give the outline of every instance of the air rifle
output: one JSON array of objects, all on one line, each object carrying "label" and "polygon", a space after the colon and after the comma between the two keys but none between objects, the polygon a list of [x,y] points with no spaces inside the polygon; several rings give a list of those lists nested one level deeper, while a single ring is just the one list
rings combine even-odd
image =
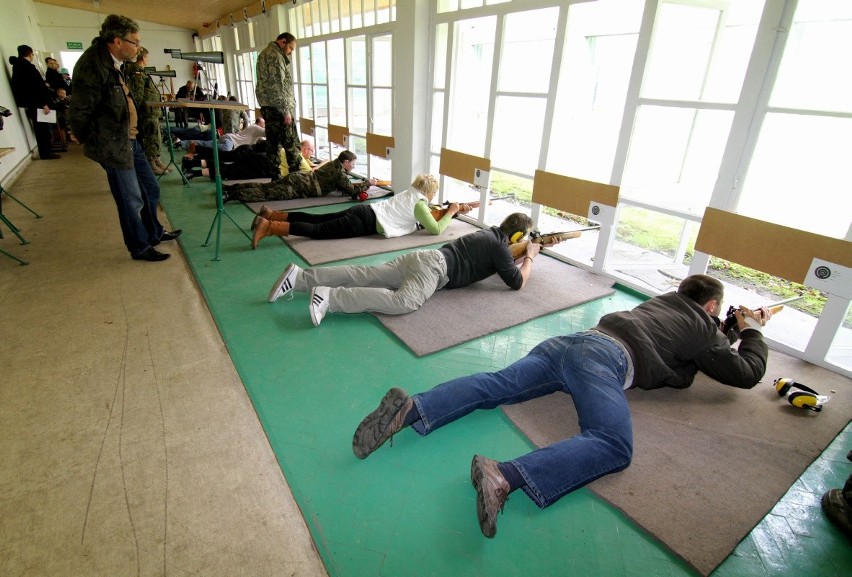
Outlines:
[{"label": "air rifle", "polygon": [[[733,335],[735,341],[739,336],[739,331],[736,319],[736,314],[740,307],[729,306],[725,319],[721,322],[720,330],[729,337],[729,341]],[[797,296],[778,301],[765,306],[773,315],[784,309],[785,304],[802,299],[804,295]]]},{"label": "air rifle", "polygon": [[[447,214],[449,205],[453,203],[449,201],[445,201],[443,205],[430,205],[430,210],[433,218],[437,221],[444,217]],[[477,208],[481,205],[481,201],[475,201],[473,202],[461,202],[457,203],[460,207],[466,205],[472,209]],[[452,217],[455,218],[458,213]],[[491,204],[490,200],[488,204]]]},{"label": "air rifle", "polygon": [[549,246],[553,245],[566,240],[580,237],[582,232],[592,230],[598,230],[600,226],[592,226],[590,227],[569,231],[542,234],[536,231],[532,231],[529,238],[509,245],[513,260],[515,260],[523,256],[529,242]]}]

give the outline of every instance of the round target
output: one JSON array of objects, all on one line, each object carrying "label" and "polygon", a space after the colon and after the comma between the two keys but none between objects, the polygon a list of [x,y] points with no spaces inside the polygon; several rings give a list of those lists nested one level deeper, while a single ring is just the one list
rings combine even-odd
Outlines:
[{"label": "round target", "polygon": [[818,266],[814,271],[815,276],[819,279],[823,280],[828,279],[831,275],[831,268],[824,266]]}]

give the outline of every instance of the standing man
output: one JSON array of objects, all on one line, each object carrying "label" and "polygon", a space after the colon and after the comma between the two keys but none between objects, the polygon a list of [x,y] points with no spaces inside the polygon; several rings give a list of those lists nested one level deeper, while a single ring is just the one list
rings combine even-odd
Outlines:
[{"label": "standing man", "polygon": [[160,190],[142,145],[137,139],[139,123],[137,108],[121,71],[122,64],[135,58],[140,44],[139,27],[132,19],[118,15],[109,15],[103,22],[99,34],[75,65],[73,78],[74,94],[68,114],[74,136],[85,146],[85,155],[99,163],[106,172],[110,188],[116,204],[125,244],[133,260],[161,261],[171,256],[153,248],[162,241],[174,240],[180,236],[181,230],[165,232],[157,217]]},{"label": "standing man", "polygon": [[161,96],[154,82],[145,69],[148,65],[148,49],[140,46],[135,62],[128,62],[124,67],[125,80],[138,107],[140,132],[139,138],[143,143],[143,148],[155,174],[160,175],[170,171],[161,161],[160,156],[162,144],[162,137],[159,124],[160,114],[160,109],[147,106],[145,102],[161,102]]},{"label": "standing man", "polygon": [[496,534],[496,519],[511,492],[519,488],[542,509],[552,504],[565,495],[605,475],[623,470],[631,463],[633,447],[631,415],[624,390],[634,387],[647,390],[665,387],[689,388],[698,370],[724,385],[745,389],[753,388],[765,374],[768,352],[760,331],[772,314],[766,307],[753,312],[741,306],[735,315],[741,341],[737,350],[732,348],[728,337],[718,328],[724,289],[720,281],[705,275],[692,275],[683,280],[675,293],[667,293],[648,300],[632,310],[606,314],[592,330],[545,340],[516,362],[499,371],[456,378],[423,393],[410,396],[399,387],[388,391],[377,408],[358,425],[353,440],[353,451],[358,458],[366,458],[401,429],[409,426],[424,436],[476,410],[518,403],[559,391],[572,395],[582,433],[502,463],[476,454],[471,462],[471,480],[476,492],[477,518],[484,537],[491,538]]},{"label": "standing man", "polygon": [[33,63],[34,53],[33,49],[27,45],[19,45],[17,49],[17,57],[13,56],[8,59],[12,66],[11,87],[16,104],[20,107],[26,109],[26,114],[32,123],[38,150],[39,158],[43,160],[58,159],[59,155],[52,152],[52,124],[38,121],[38,111],[42,110],[47,115],[50,110],[49,105],[52,101],[51,93],[40,73]]},{"label": "standing man", "polygon": [[296,47],[296,38],[288,32],[282,33],[259,54],[257,62],[256,98],[261,107],[261,113],[266,120],[267,142],[267,160],[271,176],[273,181],[280,179],[279,158],[279,144],[284,148],[290,172],[298,172],[300,167],[299,138],[296,126],[295,115],[296,104],[292,74],[291,56]]},{"label": "standing man", "polygon": [[47,57],[45,61],[47,68],[45,74],[45,81],[54,93],[61,89],[66,89],[66,94],[69,87],[64,77],[59,70],[59,65],[58,61],[51,57]]}]

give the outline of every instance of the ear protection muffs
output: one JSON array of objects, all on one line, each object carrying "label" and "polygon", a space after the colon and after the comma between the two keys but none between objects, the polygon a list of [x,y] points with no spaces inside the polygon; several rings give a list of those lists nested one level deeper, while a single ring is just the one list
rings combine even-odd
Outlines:
[{"label": "ear protection muffs", "polygon": [[[774,381],[775,388],[780,397],[787,397],[788,402],[795,407],[807,409],[816,412],[821,412],[823,405],[831,398],[819,394],[818,392],[802,384],[796,382],[790,378],[779,378]],[[794,389],[799,389],[799,391],[790,392]]]},{"label": "ear protection muffs", "polygon": [[510,243],[514,244],[515,243],[519,242],[525,235],[525,231],[516,231],[510,238]]}]

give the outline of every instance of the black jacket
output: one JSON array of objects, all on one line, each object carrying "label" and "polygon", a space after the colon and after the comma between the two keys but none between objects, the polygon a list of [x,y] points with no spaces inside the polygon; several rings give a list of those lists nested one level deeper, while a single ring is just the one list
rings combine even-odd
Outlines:
[{"label": "black jacket", "polygon": [[52,96],[50,91],[36,66],[25,58],[17,57],[13,64],[11,84],[14,99],[18,107],[31,109],[44,107],[52,102]]},{"label": "black jacket", "polygon": [[506,285],[515,290],[519,290],[523,285],[523,278],[512,258],[507,237],[497,226],[463,236],[443,246],[439,249],[444,255],[447,267],[448,283],[442,288],[447,289],[464,287],[489,277],[497,273]]},{"label": "black jacket", "polygon": [[113,168],[128,169],[133,167],[133,158],[130,146],[129,131],[130,116],[127,99],[121,83],[121,72],[114,67],[112,58],[104,43],[96,38],[77,62],[72,79],[73,95],[69,112],[69,119],[73,133],[85,147],[85,155],[102,164]]},{"label": "black jacket", "polygon": [[635,372],[633,386],[644,389],[651,389],[664,387],[683,388],[690,387],[698,370],[723,384],[745,389],[752,388],[764,375],[769,351],[758,330],[743,330],[738,351],[731,348],[728,338],[718,329],[717,322],[697,303],[689,298],[675,293],[667,293],[644,302],[632,310],[613,313],[603,316],[595,329],[611,336],[624,344],[631,356]]}]

